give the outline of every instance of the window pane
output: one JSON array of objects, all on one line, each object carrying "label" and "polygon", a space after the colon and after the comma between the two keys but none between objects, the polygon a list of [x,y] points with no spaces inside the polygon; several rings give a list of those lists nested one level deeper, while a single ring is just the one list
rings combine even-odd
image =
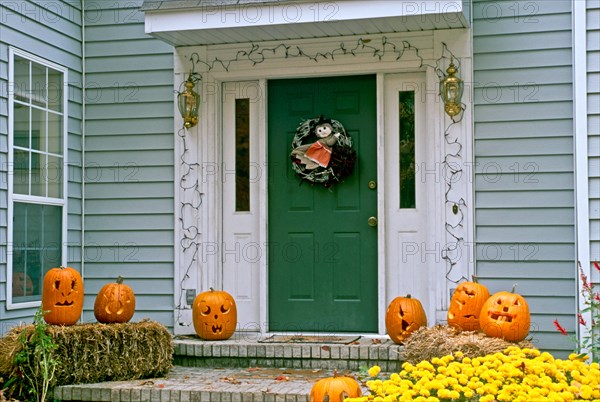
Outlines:
[{"label": "window pane", "polygon": [[48,121],[48,126],[47,130],[48,136],[48,152],[51,153],[61,155],[63,154],[63,131],[62,116],[55,114],[49,111],[47,115]]},{"label": "window pane", "polygon": [[249,140],[250,136],[249,129],[249,99],[236,99],[235,111],[236,115],[236,211],[250,211],[250,167]]},{"label": "window pane", "polygon": [[46,107],[46,68],[36,63],[32,62],[32,74],[31,81],[32,79],[31,97],[32,103],[37,106]]},{"label": "window pane", "polygon": [[46,181],[45,177],[46,165],[46,155],[33,152],[31,154],[31,195],[46,197]]},{"label": "window pane", "polygon": [[399,104],[400,150],[400,208],[415,208],[416,204],[415,195],[416,191],[415,170],[415,126],[414,109],[415,93],[412,91],[401,91],[399,94]]},{"label": "window pane", "polygon": [[14,103],[14,145],[20,147],[29,148],[29,130],[30,108],[26,106],[19,104]]},{"label": "window pane", "polygon": [[29,152],[15,149],[14,152],[14,158],[13,163],[14,167],[13,172],[13,192],[18,194],[22,194],[29,195]]},{"label": "window pane", "polygon": [[40,299],[42,287],[43,276],[50,268],[60,266],[62,258],[62,207],[21,203],[15,202],[13,218],[13,280],[12,284],[13,302],[22,302]]},{"label": "window pane", "polygon": [[59,112],[62,112],[63,98],[63,74],[57,71],[48,68],[48,105],[49,109]]},{"label": "window pane", "polygon": [[63,182],[63,158],[56,157],[52,156],[48,156],[47,163],[45,171],[46,178],[48,186],[48,192],[47,196],[54,198],[62,198]]},{"label": "window pane", "polygon": [[14,93],[15,99],[23,101],[29,103],[29,95],[30,91],[29,86],[30,62],[29,61],[18,56],[14,56]]},{"label": "window pane", "polygon": [[31,127],[31,149],[46,151],[46,112],[35,108],[31,108],[31,120],[32,118]]}]

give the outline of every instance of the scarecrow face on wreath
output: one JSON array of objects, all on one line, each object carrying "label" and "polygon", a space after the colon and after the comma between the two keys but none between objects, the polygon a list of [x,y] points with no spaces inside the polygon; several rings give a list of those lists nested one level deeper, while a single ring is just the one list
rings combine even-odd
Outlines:
[{"label": "scarecrow face on wreath", "polygon": [[317,126],[316,126],[315,130],[315,134],[318,138],[322,139],[330,136],[333,132],[333,127],[328,123],[324,123]]}]

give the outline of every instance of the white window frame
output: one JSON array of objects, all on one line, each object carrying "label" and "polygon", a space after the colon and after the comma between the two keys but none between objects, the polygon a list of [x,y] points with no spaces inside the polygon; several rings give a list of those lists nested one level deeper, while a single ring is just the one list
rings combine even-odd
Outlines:
[{"label": "white window frame", "polygon": [[[7,294],[6,308],[9,310],[14,309],[34,308],[41,305],[41,300],[15,303],[13,301],[12,289],[13,275],[13,220],[14,202],[20,202],[41,205],[62,206],[61,247],[61,265],[67,266],[67,233],[68,167],[68,87],[68,69],[64,67],[14,47],[9,47],[8,80],[8,187],[8,203],[7,258],[7,280],[6,284]],[[62,110],[63,126],[63,145],[62,149],[63,157],[62,169],[63,179],[62,198],[54,198],[17,194],[13,194],[14,163],[13,159],[14,145],[14,98],[15,94],[14,77],[14,63],[15,55],[59,72],[63,74],[63,106]]]}]

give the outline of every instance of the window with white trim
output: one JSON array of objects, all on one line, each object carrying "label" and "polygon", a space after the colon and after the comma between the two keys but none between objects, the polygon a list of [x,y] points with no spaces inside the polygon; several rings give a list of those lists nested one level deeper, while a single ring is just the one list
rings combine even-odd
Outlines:
[{"label": "window with white trim", "polygon": [[51,268],[66,264],[66,148],[67,132],[66,128],[67,104],[67,69],[20,50],[9,48],[9,120],[8,217],[11,224],[8,229],[8,308],[30,307],[39,305],[41,299],[43,276]]}]

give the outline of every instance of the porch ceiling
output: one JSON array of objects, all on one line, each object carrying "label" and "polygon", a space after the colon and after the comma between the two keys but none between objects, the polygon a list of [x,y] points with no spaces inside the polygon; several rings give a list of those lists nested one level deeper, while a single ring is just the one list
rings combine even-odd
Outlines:
[{"label": "porch ceiling", "polygon": [[244,0],[145,0],[141,9],[145,12],[145,25],[147,33],[175,46],[213,45],[220,44],[329,37],[459,28],[468,27],[468,0],[385,0],[358,1],[354,0],[320,1]]}]

